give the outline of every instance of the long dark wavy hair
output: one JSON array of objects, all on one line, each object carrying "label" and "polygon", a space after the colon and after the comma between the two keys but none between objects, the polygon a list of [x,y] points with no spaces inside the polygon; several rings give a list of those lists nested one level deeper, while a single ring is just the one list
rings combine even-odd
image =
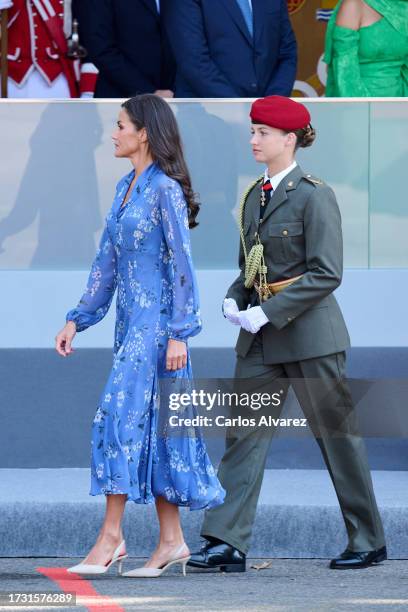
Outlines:
[{"label": "long dark wavy hair", "polygon": [[165,174],[179,183],[186,199],[188,210],[188,219],[190,230],[199,224],[195,220],[201,206],[196,200],[196,195],[192,188],[190,174],[185,161],[181,139],[176,119],[168,103],[158,96],[153,94],[143,94],[128,99],[122,105],[137,130],[145,128],[150,152],[154,161],[158,163],[160,167]]}]

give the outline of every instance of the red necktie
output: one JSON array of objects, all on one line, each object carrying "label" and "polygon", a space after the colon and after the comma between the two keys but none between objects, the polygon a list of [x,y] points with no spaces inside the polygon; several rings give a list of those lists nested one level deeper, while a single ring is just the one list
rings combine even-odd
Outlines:
[{"label": "red necktie", "polygon": [[264,210],[265,210],[273,192],[273,188],[269,179],[264,182],[264,183],[262,187],[262,190],[265,196],[265,204],[264,206],[260,205],[260,219],[262,219],[264,214]]},{"label": "red necktie", "polygon": [[273,188],[271,184],[270,179],[267,179],[264,183],[262,187],[262,190],[266,192],[269,192],[273,190]]}]

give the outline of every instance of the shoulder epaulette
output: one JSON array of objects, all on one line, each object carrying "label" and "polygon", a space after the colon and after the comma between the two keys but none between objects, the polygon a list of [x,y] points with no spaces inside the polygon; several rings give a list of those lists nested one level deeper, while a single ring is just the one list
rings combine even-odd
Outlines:
[{"label": "shoulder epaulette", "polygon": [[313,184],[318,185],[322,185],[324,184],[322,180],[318,178],[311,175],[311,174],[307,174],[302,177],[307,180]]}]

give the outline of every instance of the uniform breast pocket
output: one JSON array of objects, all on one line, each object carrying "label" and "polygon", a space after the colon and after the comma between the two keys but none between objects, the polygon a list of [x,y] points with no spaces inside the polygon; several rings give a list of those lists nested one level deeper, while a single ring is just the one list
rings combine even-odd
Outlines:
[{"label": "uniform breast pocket", "polygon": [[268,228],[268,240],[270,247],[270,258],[276,263],[283,263],[303,260],[305,255],[305,249],[303,221],[295,221],[297,222],[280,223],[270,224]]}]

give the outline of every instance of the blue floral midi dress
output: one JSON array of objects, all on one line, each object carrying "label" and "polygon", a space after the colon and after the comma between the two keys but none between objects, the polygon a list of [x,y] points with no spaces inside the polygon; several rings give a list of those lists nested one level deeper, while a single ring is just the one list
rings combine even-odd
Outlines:
[{"label": "blue floral midi dress", "polygon": [[112,207],[106,217],[104,230],[89,276],[86,289],[77,306],[66,314],[66,320],[75,322],[78,333],[97,323],[106,315],[117,287],[113,367],[99,402],[92,426],[91,479],[91,494],[127,494],[127,499],[139,503],[150,503],[159,495],[172,503],[192,509],[209,508],[223,503],[225,495],[209,458],[199,428],[186,429],[185,435],[159,435],[158,430],[158,412],[164,410],[159,400],[159,381],[163,379],[192,379],[190,355],[187,345],[187,366],[177,371],[166,371],[166,351],[168,338],[184,341],[200,332],[201,326],[197,286],[191,255],[186,202],[180,184],[164,174],[157,163],[152,163],[139,177],[126,204],[122,204],[134,175],[134,169],[119,181]]}]

